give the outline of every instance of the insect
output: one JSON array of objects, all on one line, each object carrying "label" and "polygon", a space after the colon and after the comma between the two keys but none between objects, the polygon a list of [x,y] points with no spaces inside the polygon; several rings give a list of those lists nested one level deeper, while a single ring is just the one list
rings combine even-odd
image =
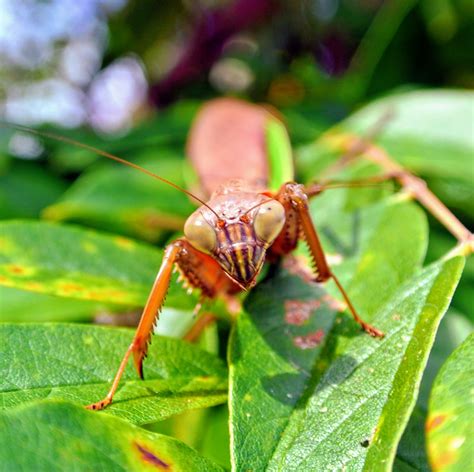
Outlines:
[{"label": "insect", "polygon": [[[293,251],[301,237],[306,240],[314,263],[314,280],[321,283],[333,278],[355,320],[370,336],[383,337],[381,331],[362,320],[336,276],[329,267],[308,207],[308,198],[317,193],[289,179],[276,188],[277,184],[270,182],[268,163],[266,159],[262,132],[269,123],[279,126],[279,119],[263,108],[233,99],[217,99],[204,106],[199,113],[190,132],[188,153],[200,178],[205,197],[210,197],[207,201],[197,198],[201,205],[187,220],[184,226],[184,236],[166,246],[163,259],[134,337],[124,356],[107,397],[87,407],[96,410],[104,408],[111,403],[128,360],[132,356],[139,375],[143,379],[143,363],[151,337],[156,317],[164,301],[175,265],[190,287],[199,289],[204,297],[212,299],[221,296],[230,296],[253,287],[266,260],[273,261]],[[208,157],[218,156],[219,163]],[[219,173],[214,169],[218,163]]]},{"label": "insect", "polygon": [[[203,297],[211,299],[218,297],[231,297],[254,286],[265,262],[273,261],[292,252],[301,238],[306,241],[314,264],[314,281],[319,282],[334,281],[355,321],[371,336],[383,338],[383,333],[360,317],[339,280],[329,266],[308,207],[308,199],[320,193],[325,186],[304,186],[292,181],[292,164],[285,160],[292,154],[268,156],[265,140],[266,129],[276,129],[282,147],[288,146],[285,128],[276,116],[262,107],[233,99],[217,99],[206,104],[198,114],[190,132],[188,143],[188,153],[201,181],[202,198],[134,164],[110,154],[65,138],[45,133],[37,133],[91,149],[99,154],[140,170],[186,193],[202,205],[189,216],[184,226],[184,236],[169,244],[165,249],[161,265],[145,306],[134,337],[123,358],[106,398],[86,407],[95,410],[101,410],[111,403],[129,359],[132,355],[139,376],[143,379],[143,364],[157,316],[164,302],[174,267],[178,269],[188,285],[201,291]],[[272,166],[278,170],[276,177],[271,177]]]}]

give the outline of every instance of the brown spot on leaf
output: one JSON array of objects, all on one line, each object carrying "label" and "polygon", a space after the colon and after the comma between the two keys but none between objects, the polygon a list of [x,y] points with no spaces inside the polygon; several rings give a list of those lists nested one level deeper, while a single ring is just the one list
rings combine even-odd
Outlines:
[{"label": "brown spot on leaf", "polygon": [[5,277],[3,276],[0,276],[0,283],[5,283],[9,280]]},{"label": "brown spot on leaf", "polygon": [[283,259],[283,266],[290,274],[295,275],[302,279],[305,282],[309,283],[314,281],[314,274],[308,262],[305,257],[300,255],[297,256],[290,254]]},{"label": "brown spot on leaf", "polygon": [[320,329],[312,333],[306,334],[308,335],[297,336],[293,338],[293,342],[295,346],[299,348],[304,350],[313,348],[319,345],[324,337],[324,330]]},{"label": "brown spot on leaf", "polygon": [[140,458],[145,462],[152,465],[161,470],[171,470],[170,465],[162,460],[155,454],[145,447],[135,442],[134,444],[140,453]]},{"label": "brown spot on leaf", "polygon": [[294,325],[300,326],[304,324],[310,317],[312,312],[317,309],[321,306],[321,302],[318,300],[300,301],[302,300],[287,300],[285,303],[285,322],[289,324]]},{"label": "brown spot on leaf", "polygon": [[441,425],[445,420],[447,416],[443,414],[441,415],[437,415],[433,417],[428,418],[426,424],[425,428],[427,432],[431,431]]},{"label": "brown spot on leaf", "polygon": [[27,271],[24,267],[17,265],[10,265],[6,267],[7,271],[13,274],[18,275],[23,275],[27,273]]}]

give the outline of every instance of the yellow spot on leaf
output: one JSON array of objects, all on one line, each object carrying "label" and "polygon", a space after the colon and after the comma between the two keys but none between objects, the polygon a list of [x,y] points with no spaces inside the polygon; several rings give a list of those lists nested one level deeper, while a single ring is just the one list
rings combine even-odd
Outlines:
[{"label": "yellow spot on leaf", "polygon": [[82,248],[87,252],[91,254],[93,254],[97,253],[98,249],[97,246],[92,243],[88,241],[84,241],[82,244]]},{"label": "yellow spot on leaf", "polygon": [[25,288],[29,290],[37,291],[42,289],[43,287],[43,285],[37,282],[29,282],[25,284]]},{"label": "yellow spot on leaf", "polygon": [[122,237],[119,236],[114,239],[115,244],[120,247],[125,249],[130,250],[135,246],[135,244],[132,240]]},{"label": "yellow spot on leaf", "polygon": [[94,300],[106,300],[112,302],[120,302],[127,301],[130,295],[126,292],[114,289],[103,289],[90,291],[85,292],[86,298]]},{"label": "yellow spot on leaf", "polygon": [[84,290],[84,286],[75,283],[69,282],[61,282],[58,284],[58,288],[62,291],[61,292],[65,294],[69,294],[82,291]]},{"label": "yellow spot on leaf", "polygon": [[83,336],[83,343],[87,345],[91,345],[92,344],[94,340],[92,336]]},{"label": "yellow spot on leaf", "polygon": [[5,237],[0,237],[0,251],[4,253],[10,253],[14,252],[16,247],[14,243],[9,239]]},{"label": "yellow spot on leaf", "polygon": [[446,470],[447,466],[451,465],[456,461],[457,455],[452,451],[448,451],[432,455],[431,460],[432,458],[431,464],[434,472]]}]

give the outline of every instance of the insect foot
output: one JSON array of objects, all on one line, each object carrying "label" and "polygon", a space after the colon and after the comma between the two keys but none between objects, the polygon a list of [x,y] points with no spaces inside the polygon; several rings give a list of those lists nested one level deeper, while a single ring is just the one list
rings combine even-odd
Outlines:
[{"label": "insect foot", "polygon": [[85,406],[86,409],[91,410],[101,410],[105,408],[110,404],[112,400],[108,398],[106,398],[98,402]]},{"label": "insect foot", "polygon": [[382,338],[386,335],[385,334],[373,326],[367,323],[362,323],[362,326],[363,330],[373,337]]}]

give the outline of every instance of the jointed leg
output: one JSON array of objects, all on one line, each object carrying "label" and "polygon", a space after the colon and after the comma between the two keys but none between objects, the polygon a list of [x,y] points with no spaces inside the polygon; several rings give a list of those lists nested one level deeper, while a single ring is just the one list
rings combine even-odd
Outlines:
[{"label": "jointed leg", "polygon": [[313,183],[305,187],[305,193],[310,198],[316,196],[329,189],[348,188],[353,188],[377,186],[390,181],[398,180],[401,176],[401,172],[393,172],[384,174],[372,176],[360,179],[350,180],[325,180]]},{"label": "jointed leg", "polygon": [[360,317],[341,284],[336,276],[331,270],[328,264],[323,250],[314,224],[310,216],[308,205],[308,199],[303,186],[296,184],[289,183],[284,185],[277,197],[285,205],[286,202],[290,202],[301,226],[301,230],[307,242],[315,265],[317,282],[324,282],[331,278],[333,279],[356,322],[370,335],[376,337],[383,337],[384,334],[379,330],[366,322]]},{"label": "jointed leg", "polygon": [[197,340],[205,328],[214,322],[216,318],[213,314],[209,313],[203,313],[194,324],[191,328],[185,335],[183,339],[189,342],[193,342]]},{"label": "jointed leg", "polygon": [[103,400],[87,406],[88,409],[99,410],[104,408],[111,403],[129,359],[130,355],[133,354],[135,366],[141,378],[143,378],[143,371],[142,364],[146,354],[154,323],[165,297],[169,286],[173,265],[181,248],[178,240],[166,248],[161,267],[158,273],[141,317],[139,324],[132,342],[124,355],[109,392]]},{"label": "jointed leg", "polygon": [[[384,150],[373,144],[367,138],[354,137],[346,140],[345,150],[350,159],[343,157],[331,169],[336,170],[345,166],[359,155],[379,165],[386,173],[366,180],[369,185],[371,179],[373,184],[378,178],[380,183],[385,180],[394,179],[400,184],[406,194],[415,199],[425,207],[458,241],[458,252],[466,255],[474,252],[474,236],[444,204],[439,198],[430,191],[425,182],[405,169],[391,158]],[[328,188],[336,188],[326,180],[319,185],[308,186],[308,195],[313,196]],[[361,180],[358,186],[357,182],[344,184],[340,183],[339,187],[353,187],[364,185]]]},{"label": "jointed leg", "polygon": [[216,261],[209,256],[196,250],[184,239],[180,239],[171,244],[166,248],[162,263],[141,318],[140,322],[132,342],[126,352],[113,381],[110,391],[104,399],[87,407],[94,410],[102,409],[111,403],[129,359],[133,353],[134,363],[141,378],[143,378],[143,361],[146,356],[148,346],[152,333],[154,324],[160,309],[163,303],[169,286],[174,264],[177,265],[185,282],[188,287],[201,289],[203,296],[211,298],[218,293],[230,293],[234,287],[232,282],[223,272]]}]

